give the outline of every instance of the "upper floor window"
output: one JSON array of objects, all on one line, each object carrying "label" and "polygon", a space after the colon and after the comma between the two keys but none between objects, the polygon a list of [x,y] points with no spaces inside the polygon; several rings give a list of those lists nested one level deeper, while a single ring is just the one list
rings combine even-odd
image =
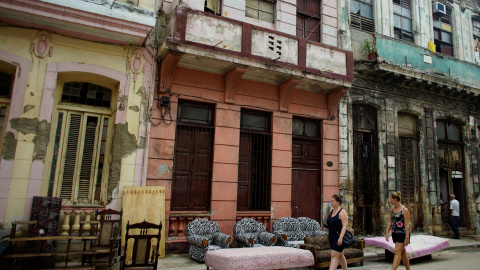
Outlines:
[{"label": "upper floor window", "polygon": [[474,20],[472,22],[472,27],[473,27],[472,31],[473,33],[473,37],[474,53],[475,63],[480,64],[480,21]]},{"label": "upper floor window", "polygon": [[436,51],[440,53],[448,55],[453,56],[453,40],[452,36],[451,13],[451,9],[447,8],[445,13],[435,13],[433,16],[434,38],[434,42],[436,46]]},{"label": "upper floor window", "polygon": [[414,42],[412,27],[411,0],[393,0],[393,4],[394,26],[394,33],[395,37],[407,41]]},{"label": "upper floor window", "polygon": [[267,22],[272,23],[274,22],[274,7],[276,0],[246,0],[246,16],[249,17]]},{"label": "upper floor window", "polygon": [[373,0],[350,0],[350,6],[351,26],[356,29],[368,32],[374,32],[375,28],[374,26],[373,7]]},{"label": "upper floor window", "polygon": [[321,42],[321,34],[320,30],[321,16],[321,1],[315,0],[297,0],[297,36],[300,37],[305,38],[312,41]]},{"label": "upper floor window", "polygon": [[205,0],[205,4],[204,11],[207,12],[217,15],[221,15],[221,10],[220,12],[221,4],[221,0]]}]

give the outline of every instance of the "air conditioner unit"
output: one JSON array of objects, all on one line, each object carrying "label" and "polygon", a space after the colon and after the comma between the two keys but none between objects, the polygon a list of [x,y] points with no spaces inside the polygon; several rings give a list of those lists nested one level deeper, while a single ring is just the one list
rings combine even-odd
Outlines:
[{"label": "air conditioner unit", "polygon": [[433,5],[433,13],[436,14],[447,14],[446,7],[445,5],[439,2],[434,2]]}]

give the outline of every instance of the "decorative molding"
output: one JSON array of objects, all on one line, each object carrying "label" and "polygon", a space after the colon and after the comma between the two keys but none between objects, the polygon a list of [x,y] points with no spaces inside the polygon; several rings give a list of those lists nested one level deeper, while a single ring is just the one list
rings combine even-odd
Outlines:
[{"label": "decorative molding", "polygon": [[474,112],[480,113],[480,105],[476,104],[474,100],[470,102],[439,95],[429,92],[425,92],[418,88],[404,88],[387,84],[376,82],[362,78],[356,77],[349,92],[363,95],[365,94],[365,90],[385,93],[400,97],[400,98],[415,99],[434,104],[439,108],[449,108],[457,110],[464,110],[470,114]]},{"label": "decorative molding", "polygon": [[37,37],[33,40],[32,41],[30,49],[30,54],[34,53],[38,58],[45,58],[47,55],[51,57],[53,53],[53,46],[51,40],[51,35],[46,31],[40,31],[37,35]]},{"label": "decorative molding", "polygon": [[171,52],[169,52],[163,59],[161,64],[160,71],[160,92],[170,92],[173,80],[173,76],[174,76],[177,65],[182,56],[182,54]]},{"label": "decorative molding", "polygon": [[338,113],[338,109],[339,103],[342,97],[348,92],[348,88],[338,88],[332,92],[328,93],[327,98],[327,105],[329,116],[331,119],[335,119]]},{"label": "decorative molding", "polygon": [[246,67],[242,67],[236,66],[226,73],[225,78],[225,102],[228,103],[234,103],[235,101],[235,94],[242,76],[247,71]]},{"label": "decorative molding", "polygon": [[293,92],[296,87],[301,81],[300,79],[296,78],[292,78],[282,83],[279,87],[279,110],[282,111],[288,111],[288,107],[290,98]]},{"label": "decorative molding", "polygon": [[136,49],[138,50],[134,51],[128,61],[128,65],[130,69],[134,74],[134,82],[136,82],[137,76],[139,74],[144,71],[145,64],[145,60],[143,52],[141,49]]}]

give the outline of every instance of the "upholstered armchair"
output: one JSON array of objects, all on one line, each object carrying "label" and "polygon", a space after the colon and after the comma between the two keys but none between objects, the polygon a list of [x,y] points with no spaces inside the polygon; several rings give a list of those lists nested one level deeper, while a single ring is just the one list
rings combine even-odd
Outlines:
[{"label": "upholstered armchair", "polygon": [[191,259],[201,262],[205,262],[205,256],[206,252],[210,250],[214,250],[224,248],[229,248],[232,242],[232,236],[225,234],[220,232],[220,226],[215,222],[207,219],[202,218],[191,221],[187,226],[186,233],[186,239],[190,245],[188,254]]},{"label": "upholstered armchair", "polygon": [[277,238],[274,234],[266,232],[265,226],[261,223],[251,218],[243,218],[234,225],[234,237],[237,242],[237,247],[253,247],[256,243],[264,246],[272,246],[276,244]]},{"label": "upholstered armchair", "polygon": [[298,248],[300,244],[304,244],[304,238],[314,236],[321,236],[326,234],[326,232],[322,231],[319,223],[312,219],[305,217],[294,218],[290,217],[283,217],[279,219],[274,221],[272,227],[272,231],[277,238],[277,245]]}]

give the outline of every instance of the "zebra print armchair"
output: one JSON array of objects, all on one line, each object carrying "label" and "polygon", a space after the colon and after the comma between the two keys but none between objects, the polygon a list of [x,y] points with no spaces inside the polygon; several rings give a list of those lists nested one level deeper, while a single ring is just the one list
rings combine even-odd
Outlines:
[{"label": "zebra print armchair", "polygon": [[274,234],[266,232],[265,226],[261,223],[251,218],[243,218],[234,225],[234,237],[237,242],[237,247],[252,247],[256,244],[260,244],[266,246],[274,246],[277,240],[276,236]]},{"label": "zebra print armchair", "polygon": [[215,222],[204,218],[200,218],[192,221],[187,225],[186,232],[186,240],[190,245],[188,254],[190,258],[199,262],[204,262],[206,252],[210,250],[214,250],[224,248],[229,248],[232,242],[232,236],[225,234],[220,232],[220,226]]},{"label": "zebra print armchair", "polygon": [[304,244],[304,238],[306,237],[321,236],[326,234],[326,232],[322,231],[319,222],[316,221],[307,217],[291,218],[293,217],[283,217],[279,219],[274,221],[272,225],[272,230],[276,237],[278,238],[277,245],[290,247],[299,248],[300,244]]}]

